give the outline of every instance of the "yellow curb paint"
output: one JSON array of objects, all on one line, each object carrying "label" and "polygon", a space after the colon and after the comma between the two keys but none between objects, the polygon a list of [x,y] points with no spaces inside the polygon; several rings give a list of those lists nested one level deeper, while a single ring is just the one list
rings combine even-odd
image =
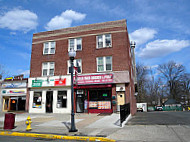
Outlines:
[{"label": "yellow curb paint", "polygon": [[110,142],[114,142],[116,141],[111,139],[100,137],[95,137],[79,136],[68,136],[58,135],[48,134],[44,134],[28,133],[15,132],[5,131],[0,131],[0,135],[9,136],[14,136],[29,137],[45,138],[50,139],[56,139],[71,140],[82,140],[87,141],[85,140],[94,141],[101,141]]}]

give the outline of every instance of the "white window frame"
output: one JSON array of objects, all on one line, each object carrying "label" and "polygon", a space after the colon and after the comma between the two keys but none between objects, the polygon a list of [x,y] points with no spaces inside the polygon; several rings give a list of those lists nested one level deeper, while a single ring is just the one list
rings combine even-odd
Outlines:
[{"label": "white window frame", "polygon": [[[99,49],[108,47],[112,47],[112,35],[110,34],[103,34],[101,35],[97,35],[96,38],[96,48]],[[99,47],[98,44],[98,37],[101,36],[102,36],[103,43],[103,47]],[[108,46],[106,46],[106,35],[110,35],[110,45]]]},{"label": "white window frame", "polygon": [[[103,72],[112,71],[113,66],[112,57],[113,56],[106,56],[102,57],[98,57],[96,58],[97,66],[97,72]],[[106,70],[106,64],[107,60],[106,62],[106,57],[111,57],[111,70]],[[103,58],[103,71],[99,71],[98,68],[98,58]]]},{"label": "white window frame", "polygon": [[[49,42],[45,42],[43,45],[43,55],[54,54],[55,54],[56,46],[56,42],[54,41],[49,41]],[[51,44],[51,43],[55,42],[53,43],[55,43],[54,53],[51,53],[51,47],[52,49]],[[48,53],[45,53],[45,44],[47,44],[48,43]]]},{"label": "white window frame", "polygon": [[[43,62],[42,65],[42,76],[54,76],[55,70],[55,62]],[[44,64],[47,63],[47,75],[43,75],[44,69]],[[53,63],[53,67],[54,71],[53,70],[53,75],[50,75],[50,68],[51,70],[50,65],[52,63]]]},{"label": "white window frame", "polygon": [[[74,50],[77,51],[81,51],[82,49],[82,38],[71,38],[70,40],[69,38],[68,47],[68,53],[71,49],[70,48],[70,41],[73,40],[74,40]],[[77,40],[81,40],[81,49],[77,49]]]},{"label": "white window frame", "polygon": [[[79,66],[81,70],[81,72],[77,74],[82,74],[82,64],[82,59],[74,59],[73,63],[76,68],[76,61],[79,60],[80,60],[80,63],[81,65]],[[67,62],[67,74],[71,74],[69,72],[69,67],[71,66],[70,61],[69,59]],[[74,71],[73,73],[75,73]]]}]

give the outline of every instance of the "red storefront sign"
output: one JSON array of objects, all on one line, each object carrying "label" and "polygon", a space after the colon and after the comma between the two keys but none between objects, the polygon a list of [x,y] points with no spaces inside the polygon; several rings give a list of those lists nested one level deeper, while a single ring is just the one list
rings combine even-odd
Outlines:
[{"label": "red storefront sign", "polygon": [[[113,81],[113,74],[101,74],[97,75],[78,75],[77,79],[77,83],[78,85],[93,84],[97,84],[112,83]],[[74,76],[74,80],[75,82],[75,78]]]},{"label": "red storefront sign", "polygon": [[54,84],[55,82],[55,86],[65,86],[66,84],[66,78],[64,79],[59,80],[61,79],[55,79]]}]

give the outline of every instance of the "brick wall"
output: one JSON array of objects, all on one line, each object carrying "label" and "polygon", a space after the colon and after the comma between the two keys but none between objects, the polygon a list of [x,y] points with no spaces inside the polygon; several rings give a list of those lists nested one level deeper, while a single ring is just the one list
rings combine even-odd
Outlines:
[{"label": "brick wall", "polygon": [[[42,72],[42,63],[51,61],[55,62],[55,71],[54,76],[65,75],[67,74],[67,61],[69,60],[68,53],[68,39],[73,38],[82,37],[82,51],[77,51],[76,55],[76,59],[82,59],[82,74],[91,73],[97,73],[97,68],[96,57],[108,56],[112,56],[112,71],[121,71],[128,70],[130,77],[130,83],[126,85],[126,104],[130,101],[131,105],[131,113],[135,115],[136,109],[136,101],[134,95],[134,83],[133,79],[131,75],[134,70],[131,70],[132,66],[130,52],[130,44],[126,24],[126,20],[115,21],[95,24],[81,26],[52,31],[43,32],[34,34],[33,37],[32,51],[31,60],[31,64],[30,77],[37,77],[41,76]],[[112,47],[104,48],[100,49],[96,49],[96,36],[101,34],[105,34],[110,32],[112,39]],[[55,54],[51,55],[43,55],[43,43],[49,41],[56,41],[56,47]],[[114,91],[115,87],[112,87],[112,94],[116,96],[116,92]],[[114,111],[116,110],[116,106],[113,107]]]},{"label": "brick wall", "polygon": [[[55,30],[54,32],[54,36],[49,36],[49,32],[45,32],[37,34],[34,34],[32,47],[31,64],[30,77],[37,77],[41,76],[42,72],[42,63],[51,61],[55,62],[55,75],[63,75],[67,74],[67,60],[69,60],[68,53],[68,39],[72,37],[76,38],[77,37],[82,37],[82,51],[77,51],[76,59],[82,59],[82,73],[95,73],[97,72],[96,61],[96,57],[107,56],[112,56],[112,70],[115,71],[129,70],[130,67],[128,63],[129,58],[129,54],[126,52],[130,52],[129,51],[128,47],[129,43],[127,35],[126,24],[123,24],[127,22],[124,19],[123,21],[113,27],[108,26],[110,25],[103,24],[105,27],[105,25],[109,27],[110,28],[104,28],[100,29],[90,30],[91,26],[87,25],[88,29],[89,30],[85,31],[85,27],[80,33],[75,30],[75,33],[72,33],[72,27],[71,29],[71,33],[66,34],[64,33],[62,34],[59,32],[57,35]],[[112,39],[112,47],[108,48],[98,49],[96,49],[96,36],[105,32],[107,33],[111,33]],[[48,41],[51,40],[56,41],[56,47],[55,54],[51,55],[43,55],[43,43]],[[69,28],[66,29],[69,30]]]}]

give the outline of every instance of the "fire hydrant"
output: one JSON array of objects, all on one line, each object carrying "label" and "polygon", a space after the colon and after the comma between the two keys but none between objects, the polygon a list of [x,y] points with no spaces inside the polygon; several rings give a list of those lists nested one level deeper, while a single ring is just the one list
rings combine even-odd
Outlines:
[{"label": "fire hydrant", "polygon": [[28,116],[26,122],[25,122],[27,126],[26,131],[28,131],[32,130],[31,125],[32,122],[30,116]]}]

